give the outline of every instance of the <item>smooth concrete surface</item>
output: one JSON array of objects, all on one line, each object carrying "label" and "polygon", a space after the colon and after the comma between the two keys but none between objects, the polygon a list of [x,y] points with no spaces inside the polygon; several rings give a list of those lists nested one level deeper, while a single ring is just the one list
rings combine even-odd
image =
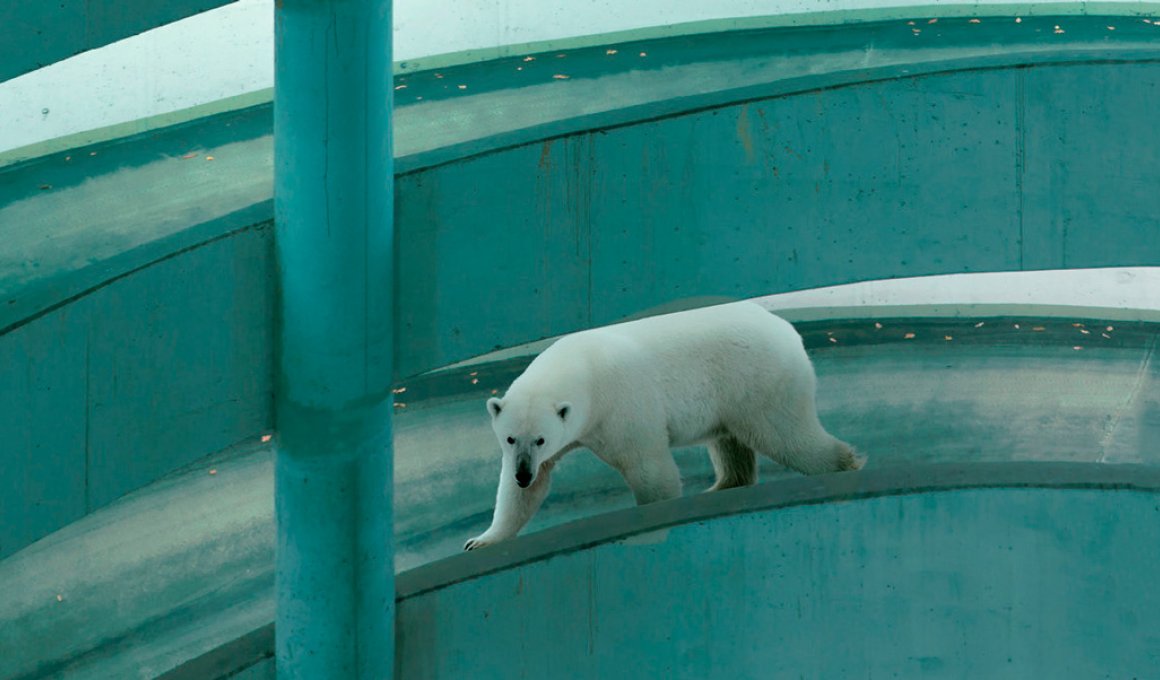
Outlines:
[{"label": "smooth concrete surface", "polygon": [[[869,454],[871,470],[944,462],[1052,461],[1160,464],[1160,368],[1154,360],[1157,325],[1064,316],[1055,318],[879,319],[799,324],[819,371],[819,408],[825,425]],[[23,651],[0,659],[0,677],[33,678],[50,671],[67,678],[151,677],[269,623],[273,615],[273,539],[272,458],[269,446],[254,442],[131,495],[0,563],[0,647]],[[502,390],[527,361],[526,357],[439,373],[396,387],[396,570],[409,570],[458,553],[465,539],[487,526],[494,497],[499,455],[483,404],[493,390]],[[525,533],[533,533],[574,520],[632,506],[631,495],[617,474],[584,451],[563,460],[546,505]],[[711,485],[711,466],[702,449],[677,452],[689,495]],[[763,461],[762,482],[797,477]]]},{"label": "smooth concrete surface", "polygon": [[269,223],[239,230],[228,239],[213,240],[125,276],[106,281],[87,294],[0,335],[0,559],[76,519],[195,460],[271,429],[273,377],[273,276]]},{"label": "smooth concrete surface", "polygon": [[1089,470],[1093,488],[1052,488],[1051,473],[1044,470],[1044,489],[1023,478],[1011,488],[979,488],[846,499],[844,492],[886,475],[885,471],[836,474],[830,484],[835,502],[815,502],[768,511],[744,512],[744,499],[759,488],[735,492],[740,513],[679,523],[633,540],[603,540],[401,599],[399,607],[398,679],[551,677],[556,678],[662,677],[679,679],[779,677],[827,678],[930,677],[1030,678],[1150,677],[1160,654],[1160,596],[1150,567],[1160,558],[1160,477],[1150,468],[1134,471],[1142,484],[1101,484],[1100,474]]}]

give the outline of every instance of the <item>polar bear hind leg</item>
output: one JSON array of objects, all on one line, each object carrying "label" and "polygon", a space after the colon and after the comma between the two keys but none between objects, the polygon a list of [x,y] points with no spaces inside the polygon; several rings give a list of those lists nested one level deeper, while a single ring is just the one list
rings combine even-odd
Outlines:
[{"label": "polar bear hind leg", "polygon": [[716,476],[716,482],[706,491],[713,491],[754,485],[757,481],[757,460],[755,451],[731,435],[725,435],[709,443],[708,449]]},{"label": "polar bear hind leg", "polygon": [[826,432],[813,413],[785,414],[764,413],[736,424],[730,428],[738,439],[756,451],[789,468],[804,474],[810,475],[861,469],[865,461],[858,457],[851,446]]}]

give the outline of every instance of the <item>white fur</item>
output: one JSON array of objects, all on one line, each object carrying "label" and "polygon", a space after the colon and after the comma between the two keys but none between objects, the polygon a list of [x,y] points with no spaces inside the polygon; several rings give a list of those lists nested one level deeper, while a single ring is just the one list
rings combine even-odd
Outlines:
[{"label": "white fur", "polygon": [[[501,399],[489,399],[493,428],[504,454],[492,525],[486,532],[466,543],[469,550],[514,537],[536,512],[548,492],[552,467],[567,452],[584,446],[622,474],[640,505],[681,496],[681,479],[670,448],[707,443],[718,479],[710,491],[756,483],[756,451],[805,474],[858,469],[862,464],[849,446],[827,433],[818,420],[815,404],[815,373],[797,332],[789,323],[753,303],[741,302],[648,318],[562,337],[535,359]],[[520,459],[525,461],[523,476],[533,478],[525,489],[516,482]]]}]

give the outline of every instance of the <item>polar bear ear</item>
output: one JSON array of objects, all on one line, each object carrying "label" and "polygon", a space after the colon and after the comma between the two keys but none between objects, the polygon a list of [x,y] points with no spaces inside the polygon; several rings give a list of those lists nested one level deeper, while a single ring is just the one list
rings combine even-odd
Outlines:
[{"label": "polar bear ear", "polygon": [[562,402],[556,405],[557,414],[562,421],[566,421],[568,416],[571,411],[572,405],[568,402]]},{"label": "polar bear ear", "polygon": [[503,405],[502,400],[492,397],[487,400],[487,407],[493,418],[498,417],[502,411]]}]

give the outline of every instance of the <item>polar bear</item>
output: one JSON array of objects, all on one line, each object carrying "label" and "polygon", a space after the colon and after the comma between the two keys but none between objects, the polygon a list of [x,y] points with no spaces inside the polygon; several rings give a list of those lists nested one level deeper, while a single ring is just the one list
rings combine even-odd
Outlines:
[{"label": "polar bear", "polygon": [[806,475],[860,469],[864,463],[849,445],[829,434],[819,422],[815,402],[816,375],[794,326],[752,302],[737,302],[582,331],[560,338],[533,361],[502,397],[486,401],[502,451],[501,472],[492,524],[483,534],[466,542],[467,551],[515,537],[537,511],[548,492],[552,468],[566,453],[585,446],[622,475],[640,505],[682,496],[681,476],[670,449],[705,442],[717,477],[710,491],[755,484],[757,479],[757,452]]}]

